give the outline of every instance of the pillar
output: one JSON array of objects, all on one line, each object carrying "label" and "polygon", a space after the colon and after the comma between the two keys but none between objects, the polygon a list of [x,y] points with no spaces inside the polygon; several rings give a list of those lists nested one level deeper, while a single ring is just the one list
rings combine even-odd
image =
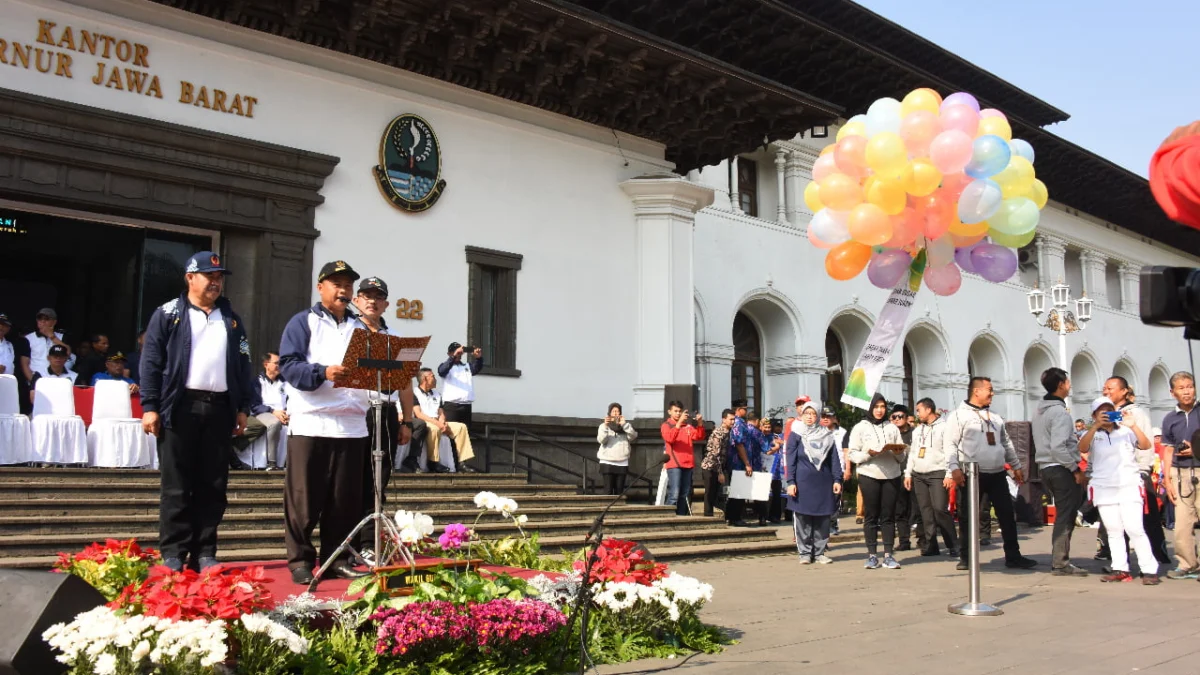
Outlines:
[{"label": "pillar", "polygon": [[789,194],[788,208],[789,212],[789,220],[796,226],[802,225],[806,228],[813,215],[803,198],[804,191],[812,179],[812,167],[819,155],[814,151],[804,148],[792,151],[788,167],[787,178]]},{"label": "pillar", "polygon": [[712,189],[675,177],[640,177],[621,182],[621,187],[633,202],[636,225],[635,254],[638,298],[634,314],[625,324],[633,328],[636,353],[633,417],[662,417],[664,388],[667,384],[692,384],[695,376],[694,344],[695,340],[693,246],[693,230],[696,212],[712,204],[714,197]]},{"label": "pillar", "polygon": [[1042,290],[1049,292],[1050,287],[1060,282],[1065,283],[1066,279],[1065,263],[1066,241],[1052,235],[1039,234],[1036,238],[1037,248],[1039,256],[1039,283]]},{"label": "pillar", "polygon": [[1119,270],[1122,293],[1122,311],[1135,314],[1140,313],[1140,266],[1125,262],[1119,266]]},{"label": "pillar", "polygon": [[777,210],[776,219],[778,223],[785,224],[788,222],[787,215],[787,197],[785,183],[785,172],[788,154],[786,150],[780,148],[776,150],[774,163],[776,168],[777,186]]},{"label": "pillar", "polygon": [[702,381],[700,395],[701,404],[700,409],[706,419],[717,420],[720,412],[730,404],[732,384],[731,369],[734,356],[734,346],[730,344],[707,343],[696,346],[696,360]]},{"label": "pillar", "polygon": [[1096,303],[1092,307],[1108,306],[1107,297],[1107,284],[1106,280],[1107,258],[1103,254],[1093,250],[1083,250],[1080,255],[1081,266],[1083,274],[1084,286],[1083,292]]},{"label": "pillar", "polygon": [[728,169],[729,197],[732,211],[736,213],[743,213],[740,204],[738,165],[738,157],[734,156],[728,162]]}]

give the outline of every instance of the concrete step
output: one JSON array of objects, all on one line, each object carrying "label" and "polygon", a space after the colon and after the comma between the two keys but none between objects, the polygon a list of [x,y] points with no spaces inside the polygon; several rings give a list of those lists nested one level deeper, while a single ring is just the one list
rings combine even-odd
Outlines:
[{"label": "concrete step", "polygon": [[[72,480],[53,483],[35,483],[0,481],[0,499],[77,498],[107,498],[117,494],[127,497],[146,496],[158,496],[160,489],[159,481],[125,481],[117,483],[97,483],[84,480]],[[435,493],[445,497],[465,498],[469,500],[481,490],[488,490],[519,501],[522,497],[540,495],[575,496],[577,488],[567,485],[523,485],[483,486],[425,483],[391,483],[388,488],[389,498],[402,499],[412,494]],[[282,499],[284,483],[229,483],[227,494],[229,498],[258,498],[271,497]]]},{"label": "concrete step", "polygon": [[[95,483],[153,482],[157,484],[159,480],[158,470],[128,469],[0,467],[0,485],[16,482],[38,483],[80,480]],[[528,484],[524,474],[509,473],[473,474],[401,474],[397,472],[392,474],[392,485],[450,485],[495,491],[499,486],[524,486]],[[274,471],[244,471],[234,470],[229,472],[230,484],[241,483],[254,483],[283,484],[286,472],[282,470]]]},{"label": "concrete step", "polygon": [[[49,518],[86,514],[99,519],[115,515],[159,514],[159,496],[124,496],[116,498],[102,496],[59,498],[47,494],[39,498],[18,498],[9,495],[0,497],[0,513],[12,516],[39,516]],[[402,508],[430,513],[439,509],[467,509],[476,514],[470,495],[452,495],[429,493],[389,493],[387,508],[391,510]],[[522,512],[536,508],[585,508],[596,514],[612,500],[608,496],[535,494],[514,496]],[[282,504],[282,492],[273,495],[253,497],[231,496],[225,513],[247,513],[278,512]]]},{"label": "concrete step", "polygon": [[[0,515],[0,533],[8,535],[41,533],[50,535],[69,533],[94,533],[103,538],[105,532],[118,528],[123,530],[142,529],[152,530],[158,526],[158,510],[156,501],[152,508],[140,509],[139,513],[108,515],[100,522],[93,515],[81,516],[77,512],[48,519],[41,515]],[[558,506],[538,508],[522,508],[520,513],[527,515],[533,525],[562,521],[586,521],[588,528],[600,508],[574,505],[568,501]],[[283,521],[283,513],[276,501],[271,509],[256,511],[229,510],[223,519],[222,528],[239,529],[252,529],[273,526]],[[611,508],[609,519],[641,519],[649,521],[674,518],[672,506],[621,505]],[[438,528],[450,523],[472,524],[479,514],[478,510],[467,508],[439,507],[422,512],[432,517]],[[481,527],[500,520],[496,515],[486,515],[480,523]],[[396,510],[388,504],[384,511],[390,515]]]},{"label": "concrete step", "polygon": [[[652,550],[659,546],[668,547],[694,546],[769,540],[777,539],[774,531],[766,528],[729,528],[715,519],[700,519],[709,521],[700,526],[683,529],[670,528],[647,530],[644,522],[638,521],[632,524],[615,522],[605,530],[610,535],[619,538],[635,539]],[[98,539],[94,536],[85,534],[63,534],[52,537],[33,535],[12,535],[0,536],[0,564],[7,564],[8,558],[53,558],[58,552],[79,550]],[[244,548],[263,549],[278,548],[282,556],[284,537],[283,528],[235,530],[222,529],[219,536],[219,547],[222,552]],[[540,540],[543,550],[549,553],[556,553],[563,549],[574,550],[584,545],[586,526],[580,523],[570,534],[558,530],[551,536],[543,536]],[[149,543],[157,540],[157,530],[112,531],[106,536],[122,540],[132,538]]]}]

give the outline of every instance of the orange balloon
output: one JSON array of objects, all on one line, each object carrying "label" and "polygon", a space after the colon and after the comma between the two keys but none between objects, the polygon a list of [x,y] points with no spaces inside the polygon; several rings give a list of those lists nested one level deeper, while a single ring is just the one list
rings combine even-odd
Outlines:
[{"label": "orange balloon", "polygon": [[856,135],[850,135],[837,142],[834,152],[834,156],[838,170],[852,177],[861,178],[867,174],[865,154],[867,142],[867,137]]},{"label": "orange balloon", "polygon": [[851,240],[832,248],[825,258],[825,268],[831,278],[842,281],[850,280],[862,272],[869,262],[872,254],[872,248]]},{"label": "orange balloon", "polygon": [[943,175],[942,179],[941,192],[948,197],[955,203],[964,190],[974,179],[964,173],[960,172],[953,174]]},{"label": "orange balloon", "polygon": [[835,144],[831,144],[822,148],[819,154],[821,156],[834,152],[836,146]]},{"label": "orange balloon", "polygon": [[868,246],[876,246],[881,245],[891,239],[893,231],[888,215],[880,207],[870,203],[864,203],[857,206],[850,212],[847,222],[849,232],[852,240]]},{"label": "orange balloon", "polygon": [[962,236],[951,233],[951,238],[955,247],[958,248],[962,248],[970,246],[983,240],[986,236],[986,232],[981,234],[969,236]]},{"label": "orange balloon", "polygon": [[989,229],[989,224],[985,221],[973,224],[968,224],[962,223],[955,214],[953,221],[948,229],[951,235],[962,237],[972,237],[987,233]]},{"label": "orange balloon", "polygon": [[858,181],[851,177],[841,173],[835,173],[825,177],[819,184],[819,190],[818,195],[821,203],[827,207],[836,211],[849,211],[862,202],[862,192]]},{"label": "orange balloon", "polygon": [[904,248],[913,244],[918,236],[923,233],[924,220],[923,215],[911,206],[898,215],[891,217],[892,231],[892,237],[882,245],[886,248]]},{"label": "orange balloon", "polygon": [[924,236],[931,241],[945,235],[956,216],[955,211],[956,201],[948,200],[942,192],[938,190],[928,196],[917,199],[924,213]]}]

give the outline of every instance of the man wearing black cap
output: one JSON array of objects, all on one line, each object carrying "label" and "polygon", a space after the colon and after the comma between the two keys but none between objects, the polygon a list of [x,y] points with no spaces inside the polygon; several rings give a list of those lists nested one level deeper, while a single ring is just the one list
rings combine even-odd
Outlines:
[{"label": "man wearing black cap", "polygon": [[139,392],[139,387],[133,379],[125,375],[127,360],[123,353],[119,351],[105,359],[105,372],[97,373],[92,376],[90,383],[93,388],[100,380],[112,380],[121,381],[127,383],[131,394],[135,394]]},{"label": "man wearing black cap", "polygon": [[36,372],[45,370],[48,364],[48,354],[51,347],[57,345],[61,346],[67,350],[68,356],[66,365],[69,369],[74,366],[76,359],[69,347],[62,339],[64,333],[55,331],[58,318],[56,311],[52,308],[47,307],[39,310],[35,317],[37,326],[37,330],[25,336],[30,348],[30,355],[31,369]]},{"label": "man wearing black cap", "polygon": [[[393,467],[393,458],[397,445],[408,443],[411,436],[414,397],[411,383],[399,391],[385,391],[382,413],[384,424],[382,472],[382,484],[385,489],[380,499],[386,502],[386,491]],[[388,306],[388,287],[380,277],[368,277],[361,280],[353,304],[359,311],[359,318],[373,333],[390,334],[383,315]],[[364,473],[363,492],[363,516],[374,512],[374,480],[373,463],[368,456]],[[372,451],[376,446],[376,435],[378,431],[375,426],[374,412],[367,411],[368,447]],[[372,535],[373,528],[364,528],[360,533],[360,551]],[[378,394],[368,391],[369,400]]]},{"label": "man wearing black cap", "polygon": [[22,336],[11,334],[12,323],[7,314],[0,313],[0,374],[14,375],[17,379],[19,412],[28,415],[31,411],[31,399],[29,395],[29,384],[33,374],[30,364],[29,342]]},{"label": "man wearing black cap", "polygon": [[52,345],[48,353],[48,365],[44,369],[34,372],[30,385],[31,391],[36,388],[37,382],[42,378],[66,379],[74,385],[77,380],[77,374],[67,367],[68,357],[68,351],[66,347],[61,345]]},{"label": "man wearing black cap", "polygon": [[438,366],[438,375],[443,378],[442,407],[447,421],[464,423],[470,430],[472,407],[474,398],[473,377],[483,370],[483,355],[481,347],[474,347],[471,351],[472,360],[469,365],[462,362],[467,349],[458,342],[452,342],[448,348],[448,359]]},{"label": "man wearing black cap", "polygon": [[[318,553],[312,545],[311,535],[318,522],[321,526],[321,561],[326,562],[362,517],[363,474],[368,455],[368,432],[366,416],[369,405],[366,390],[334,387],[350,373],[341,363],[355,329],[369,329],[350,308],[354,282],[361,277],[344,261],[326,263],[319,272],[317,286],[320,302],[292,317],[281,334],[280,369],[286,384],[289,439],[284,501],[288,565],[295,584],[311,583]],[[325,576],[335,578],[357,578],[367,574],[353,569],[346,558],[336,561]]]},{"label": "man wearing black cap", "polygon": [[231,453],[231,436],[243,433],[254,390],[250,346],[243,323],[222,293],[226,270],[217,254],[206,250],[191,257],[185,266],[186,292],[171,300],[155,310],[146,329],[140,371],[144,430],[159,436],[160,482],[160,546],[165,566],[178,571],[186,565],[199,572],[216,565],[217,533],[227,504],[228,458]]}]

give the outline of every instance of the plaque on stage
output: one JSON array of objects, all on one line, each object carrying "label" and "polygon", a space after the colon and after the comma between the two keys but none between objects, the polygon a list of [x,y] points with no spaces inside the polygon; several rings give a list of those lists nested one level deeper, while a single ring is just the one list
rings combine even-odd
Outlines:
[{"label": "plaque on stage", "polygon": [[382,389],[392,391],[401,389],[409,385],[417,374],[421,366],[420,360],[432,337],[404,337],[375,333],[362,329],[356,329],[353,333],[342,362],[349,374],[345,379],[335,383],[335,387],[375,390],[377,386],[377,368],[363,367],[359,360],[403,362],[399,366],[389,365],[382,373]]}]

